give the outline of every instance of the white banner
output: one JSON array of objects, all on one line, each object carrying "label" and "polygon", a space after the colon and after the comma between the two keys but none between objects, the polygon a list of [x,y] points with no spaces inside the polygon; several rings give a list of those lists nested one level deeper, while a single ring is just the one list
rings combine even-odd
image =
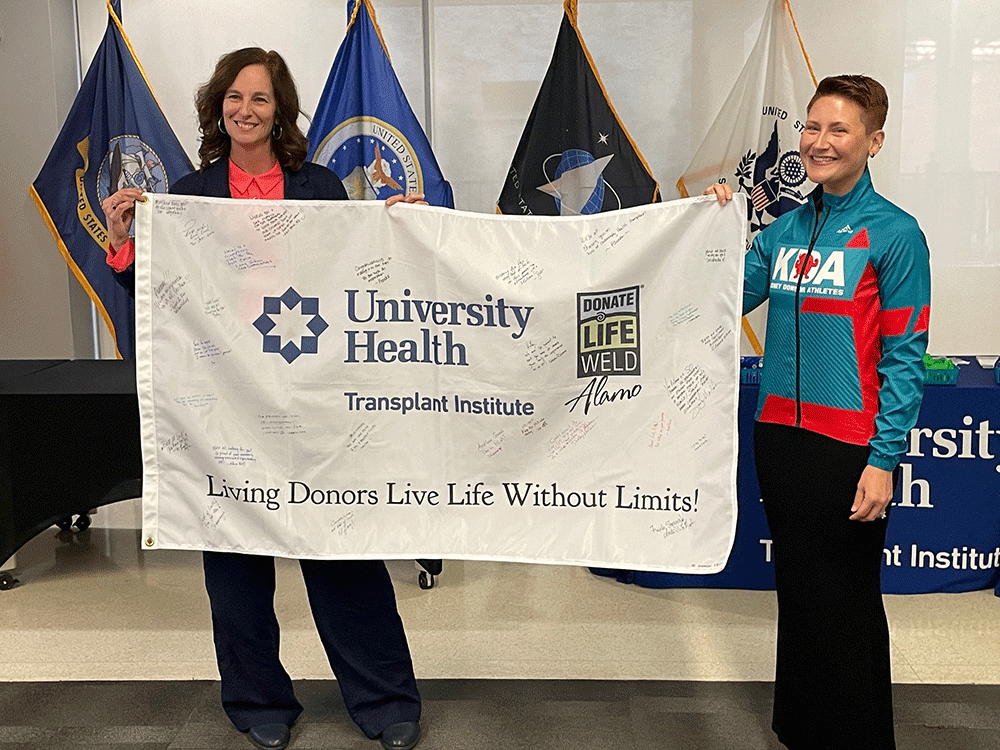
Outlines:
[{"label": "white banner", "polygon": [[518,218],[416,206],[352,202],[250,201],[153,195],[137,208],[137,370],[144,457],[143,543],[146,548],[208,549],[315,558],[483,559],[699,573],[718,572],[726,562],[735,532],[738,343],[746,217],[741,201],[720,209],[713,198],[696,198],[583,217]]}]

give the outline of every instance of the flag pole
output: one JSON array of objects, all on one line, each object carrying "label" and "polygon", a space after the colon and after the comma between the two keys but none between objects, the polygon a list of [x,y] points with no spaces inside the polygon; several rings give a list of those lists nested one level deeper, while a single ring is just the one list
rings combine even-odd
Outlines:
[{"label": "flag pole", "polygon": [[[792,9],[789,0],[783,0],[783,4],[789,15],[798,42],[814,86],[817,85],[817,80],[796,23]],[[757,337],[747,317],[743,315],[742,320],[742,327],[746,336],[754,351],[759,356],[764,355],[764,350]],[[683,190],[683,178],[678,183],[679,187]]]},{"label": "flag pole", "polygon": [[795,19],[789,0],[783,0],[785,8],[788,12],[791,22],[808,70],[814,86],[818,85],[817,79],[799,31]]},{"label": "flag pole", "polygon": [[[73,14],[77,89],[78,92],[82,83],[83,69],[82,51],[80,41],[79,4],[78,0],[73,0]],[[93,360],[101,359],[100,322],[100,313],[94,300],[88,296],[90,307],[92,350]]]},{"label": "flag pole", "polygon": [[[798,28],[789,0],[782,0],[785,9],[788,13],[793,28],[801,51],[814,86],[817,86],[817,80]],[[746,336],[754,351],[759,356],[764,355],[764,350],[757,337],[747,317],[743,315],[742,322],[742,327]],[[678,186],[686,196],[683,184],[683,177],[678,182]]]}]

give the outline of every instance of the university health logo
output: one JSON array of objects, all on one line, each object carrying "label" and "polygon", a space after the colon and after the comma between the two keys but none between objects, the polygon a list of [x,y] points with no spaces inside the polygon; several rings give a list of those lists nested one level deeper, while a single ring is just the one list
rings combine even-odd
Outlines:
[{"label": "university health logo", "polygon": [[[303,297],[290,286],[280,297],[263,297],[263,312],[252,325],[263,335],[263,353],[279,353],[289,365],[302,354],[315,354],[318,350],[318,338],[329,326],[319,313],[319,299],[315,297]],[[304,328],[308,334],[295,335]],[[285,332],[284,336],[276,330]]]},{"label": "university health logo", "polygon": [[[751,233],[755,234],[765,228],[777,217],[805,202],[806,197],[799,188],[804,184],[807,178],[805,167],[797,150],[788,149],[783,151],[779,142],[778,127],[778,118],[776,115],[772,133],[767,146],[759,155],[750,150],[741,158],[734,176],[738,185],[737,190],[747,194]],[[764,108],[766,112],[777,108]]]},{"label": "university health logo", "polygon": [[639,285],[607,291],[577,293],[578,323],[577,378],[592,378],[596,376],[630,375],[637,376],[641,374]]},{"label": "university health logo", "polygon": [[344,121],[331,131],[322,141],[316,151],[313,161],[329,168],[339,176],[352,200],[383,200],[394,194],[423,192],[423,179],[420,165],[413,147],[399,129],[379,119],[367,116],[357,116]]},{"label": "university health logo", "polygon": [[150,146],[134,135],[121,135],[110,140],[108,150],[99,167],[97,177],[97,191],[100,203],[104,201],[107,197],[122,188],[138,188],[146,192],[167,193],[168,183],[164,166],[158,155]]}]

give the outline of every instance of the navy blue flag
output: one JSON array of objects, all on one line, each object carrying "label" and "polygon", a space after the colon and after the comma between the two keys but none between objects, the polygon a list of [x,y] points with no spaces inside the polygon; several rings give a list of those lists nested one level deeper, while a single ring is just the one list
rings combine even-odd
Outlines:
[{"label": "navy blue flag", "polygon": [[349,19],[345,37],[337,53],[308,134],[310,160],[328,167],[340,177],[351,199],[383,199],[398,193],[423,193],[429,204],[454,208],[452,188],[442,175],[427,139],[409,104],[394,72],[369,0],[348,0]]},{"label": "navy blue flag", "polygon": [[611,104],[577,27],[576,0],[565,0],[563,18],[552,59],[518,145],[497,203],[497,212],[502,214],[577,215],[620,209],[659,201],[659,188],[648,167]]},{"label": "navy blue flag", "polygon": [[107,3],[109,18],[106,34],[83,81],[70,112],[51,151],[29,191],[71,269],[101,313],[115,340],[119,358],[134,359],[134,304],[129,287],[119,283],[107,261],[109,238],[100,204],[110,194],[123,187],[137,187],[149,192],[166,193],[171,182],[194,170],[153,95],[141,67],[123,31],[120,19],[120,0]]}]

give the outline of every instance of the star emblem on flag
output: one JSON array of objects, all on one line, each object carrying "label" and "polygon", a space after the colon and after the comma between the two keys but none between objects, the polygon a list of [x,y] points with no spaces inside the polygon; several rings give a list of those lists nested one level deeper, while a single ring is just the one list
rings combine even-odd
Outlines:
[{"label": "star emblem on flag", "polygon": [[559,166],[556,171],[556,177],[547,184],[541,185],[538,189],[556,198],[560,215],[585,215],[600,212],[603,200],[605,183],[603,177],[604,168],[614,155],[608,155],[596,159],[586,151],[578,149],[569,149],[561,155]]}]

